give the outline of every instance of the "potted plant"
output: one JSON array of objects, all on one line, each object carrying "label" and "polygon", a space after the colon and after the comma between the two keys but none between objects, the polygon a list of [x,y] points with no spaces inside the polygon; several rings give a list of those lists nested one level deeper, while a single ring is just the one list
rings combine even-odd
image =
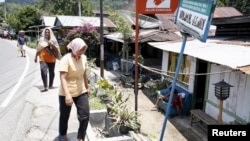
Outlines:
[{"label": "potted plant", "polygon": [[125,98],[124,98],[122,93],[117,91],[116,90],[113,96],[112,94],[112,100],[108,103],[107,104],[107,111],[109,115],[113,117],[114,116],[118,114],[119,109],[122,109],[123,106],[124,108],[125,104],[129,98],[129,96],[128,96]]},{"label": "potted plant", "polygon": [[114,122],[113,122],[111,127],[109,128],[111,129],[116,127],[122,135],[123,134],[127,134],[129,130],[138,131],[139,131],[140,127],[140,121],[138,121],[138,119],[139,113],[136,111],[132,111],[132,112],[128,110],[129,109],[125,106],[123,106],[119,111],[118,109],[117,120]]},{"label": "potted plant", "polygon": [[113,86],[109,83],[107,79],[102,79],[98,80],[97,85],[100,87],[98,88],[107,89],[113,89]]},{"label": "potted plant", "polygon": [[99,96],[103,99],[105,100],[107,99],[109,95],[108,94],[113,92],[110,91],[114,91],[114,89],[113,85],[111,85],[107,79],[101,79],[97,81],[98,88],[97,92],[97,96]]}]

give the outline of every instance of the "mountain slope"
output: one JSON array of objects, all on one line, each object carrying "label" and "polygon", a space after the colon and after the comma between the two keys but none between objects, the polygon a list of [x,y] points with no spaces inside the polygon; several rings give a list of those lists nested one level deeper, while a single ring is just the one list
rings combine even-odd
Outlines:
[{"label": "mountain slope", "polygon": [[35,2],[39,0],[5,0],[7,4],[8,3],[16,3],[22,5],[31,5],[35,3]]}]

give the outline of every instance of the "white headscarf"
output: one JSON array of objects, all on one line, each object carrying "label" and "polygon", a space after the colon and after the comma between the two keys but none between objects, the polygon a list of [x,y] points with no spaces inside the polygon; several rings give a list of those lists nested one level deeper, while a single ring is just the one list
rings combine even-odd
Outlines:
[{"label": "white headscarf", "polygon": [[67,46],[67,48],[72,50],[72,52],[76,57],[77,61],[79,59],[79,55],[78,57],[76,53],[78,52],[76,51],[78,51],[84,47],[86,47],[87,50],[87,46],[83,39],[79,38],[76,38],[72,40]]},{"label": "white headscarf", "polygon": [[[48,45],[48,41],[50,41],[55,45],[59,52],[60,52],[59,45],[57,40],[53,32],[50,27],[47,27],[43,29],[41,37],[40,37],[37,49],[37,51],[39,51],[45,47],[49,46]],[[50,39],[46,39],[45,35],[45,31],[48,30],[49,30],[50,34]]]}]

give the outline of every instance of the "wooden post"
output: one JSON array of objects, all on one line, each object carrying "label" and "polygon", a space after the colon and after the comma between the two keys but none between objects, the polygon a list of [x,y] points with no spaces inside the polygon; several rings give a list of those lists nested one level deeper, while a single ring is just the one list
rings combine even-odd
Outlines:
[{"label": "wooden post", "polygon": [[220,100],[219,113],[218,120],[218,124],[221,125],[222,123],[222,116],[223,104],[223,100]]}]

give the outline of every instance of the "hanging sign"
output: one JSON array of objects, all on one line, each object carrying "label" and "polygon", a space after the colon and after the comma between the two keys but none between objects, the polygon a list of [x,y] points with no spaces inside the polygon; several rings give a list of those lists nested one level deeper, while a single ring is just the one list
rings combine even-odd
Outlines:
[{"label": "hanging sign", "polygon": [[138,9],[138,13],[143,14],[173,14],[176,10],[177,9],[179,0],[140,0],[139,5],[137,11]]},{"label": "hanging sign", "polygon": [[192,36],[202,41],[202,42],[206,42],[212,18],[213,13],[215,8],[216,2],[216,0],[180,0],[180,4],[178,9],[177,14],[175,21],[176,25],[187,33],[188,33]]}]

